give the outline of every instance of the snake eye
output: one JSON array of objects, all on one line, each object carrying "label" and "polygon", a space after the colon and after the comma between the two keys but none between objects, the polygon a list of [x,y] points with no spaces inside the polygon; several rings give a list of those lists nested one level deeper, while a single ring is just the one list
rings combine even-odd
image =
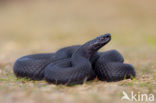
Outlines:
[{"label": "snake eye", "polygon": [[104,37],[99,38],[102,40],[103,40],[106,38]]}]

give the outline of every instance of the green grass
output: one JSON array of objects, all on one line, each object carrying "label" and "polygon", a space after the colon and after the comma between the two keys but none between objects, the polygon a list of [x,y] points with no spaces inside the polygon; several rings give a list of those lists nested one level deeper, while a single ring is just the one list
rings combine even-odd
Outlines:
[{"label": "green grass", "polygon": [[[52,103],[105,103],[118,103],[123,102],[120,100],[122,91],[131,92],[152,93],[156,95],[156,62],[155,64],[156,56],[156,28],[156,10],[155,1],[149,1],[143,0],[142,2],[136,1],[131,1],[119,0],[115,1],[111,0],[107,1],[86,1],[80,0],[80,2],[71,0],[67,1],[46,1],[37,1],[21,3],[23,2],[9,2],[0,7],[0,56],[0,103]],[[104,51],[112,49],[116,49],[122,53],[125,59],[125,62],[132,64],[135,68],[138,76],[132,80],[125,80],[117,82],[107,82],[96,80],[79,85],[70,86],[49,84],[44,81],[35,81],[24,78],[16,78],[13,72],[13,65],[16,59],[24,55],[35,53],[50,52],[54,52],[58,49],[68,45],[81,44],[97,36],[106,32],[110,32],[112,35],[112,41],[100,50]]]}]

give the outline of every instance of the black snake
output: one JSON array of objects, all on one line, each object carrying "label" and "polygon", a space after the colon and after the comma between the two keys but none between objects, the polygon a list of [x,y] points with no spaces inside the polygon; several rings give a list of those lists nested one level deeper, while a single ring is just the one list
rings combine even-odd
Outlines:
[{"label": "black snake", "polygon": [[103,81],[117,81],[134,77],[136,76],[136,74],[133,66],[129,64],[124,64],[124,59],[122,55],[117,51],[115,50],[111,50],[104,52],[97,52],[97,51],[111,40],[111,35],[109,34],[105,34],[87,42],[82,45],[78,45],[66,47],[59,50],[55,53],[39,54],[28,55],[20,58],[15,62],[13,70],[17,77],[24,77],[29,78],[35,80],[40,80],[45,79],[47,82],[57,84],[79,84],[84,82],[85,81],[93,80],[96,77]]}]

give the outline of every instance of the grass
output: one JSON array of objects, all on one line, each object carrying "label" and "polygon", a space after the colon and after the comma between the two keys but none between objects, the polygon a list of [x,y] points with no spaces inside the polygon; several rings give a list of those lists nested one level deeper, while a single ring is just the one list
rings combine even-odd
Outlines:
[{"label": "grass", "polygon": [[[0,97],[0,103],[52,103],[102,103],[106,102],[113,103],[121,103],[122,91],[131,92],[152,93],[156,95],[156,62],[155,64],[156,57],[155,53],[156,53],[156,13],[155,1],[149,1],[143,0],[142,2],[136,1],[131,1],[119,0],[115,1],[111,0],[107,1],[82,1],[84,0],[76,1],[69,0],[67,1],[34,1],[22,3],[25,1],[17,2],[12,2],[0,3],[0,20],[1,23],[0,28]],[[61,85],[57,86],[43,81],[34,81],[23,78],[16,78],[13,72],[13,65],[16,59],[24,55],[35,53],[53,52],[62,47],[77,44],[82,44],[86,41],[106,32],[110,32],[112,35],[112,41],[100,50],[103,51],[111,49],[116,49],[122,53],[125,58],[125,62],[128,63],[133,64],[137,73],[137,77],[132,80],[125,80],[117,82],[104,82],[97,80],[97,79],[91,82],[87,82],[83,85],[67,86]]]}]

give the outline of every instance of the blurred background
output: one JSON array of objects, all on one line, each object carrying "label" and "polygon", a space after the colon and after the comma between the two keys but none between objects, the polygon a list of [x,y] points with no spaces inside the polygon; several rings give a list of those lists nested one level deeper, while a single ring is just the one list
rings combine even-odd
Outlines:
[{"label": "blurred background", "polygon": [[[21,103],[21,101],[30,103],[39,102],[49,102],[52,100],[62,102],[67,102],[69,103],[74,101],[83,103],[102,102],[120,102],[120,94],[119,90],[130,86],[129,90],[133,90],[147,92],[152,92],[156,93],[153,84],[156,79],[156,66],[155,62],[156,58],[156,9],[156,0],[80,0],[76,1],[72,0],[0,0],[0,70],[0,90],[2,91],[0,94],[0,101],[5,101],[8,103],[14,102]],[[134,65],[138,75],[134,84],[132,85],[132,81],[115,83],[96,82],[92,84],[69,88],[67,87],[62,87],[58,88],[53,85],[50,86],[44,82],[37,82],[28,81],[28,84],[22,81],[26,80],[17,80],[12,71],[12,66],[16,59],[24,55],[35,53],[54,52],[58,49],[67,46],[77,44],[81,44],[103,33],[112,33],[112,41],[100,50],[102,51],[112,49],[116,49],[124,55],[125,61]],[[108,88],[112,86],[115,87],[112,91]],[[40,99],[37,98],[38,94],[42,94]],[[121,85],[122,83],[126,83],[126,86]],[[39,87],[43,85],[43,90]],[[145,77],[145,81],[141,79]],[[112,100],[112,94],[114,98]],[[48,98],[47,96],[51,94]]]}]

